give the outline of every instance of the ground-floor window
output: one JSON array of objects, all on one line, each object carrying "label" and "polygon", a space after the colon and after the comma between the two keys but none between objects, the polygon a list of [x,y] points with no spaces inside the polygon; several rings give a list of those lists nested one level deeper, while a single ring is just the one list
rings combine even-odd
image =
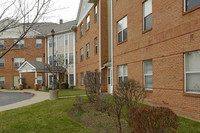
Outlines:
[{"label": "ground-floor window", "polygon": [[193,51],[195,52],[191,52],[185,53],[185,91],[187,92],[191,92],[200,93],[200,51]]},{"label": "ground-floor window", "polygon": [[118,66],[118,85],[120,86],[121,83],[128,80],[128,72],[127,63],[126,65],[122,65]]},{"label": "ground-floor window", "polygon": [[0,80],[0,86],[4,86],[5,84],[5,77],[2,77],[1,75]]},{"label": "ground-floor window", "polygon": [[144,88],[147,89],[152,89],[153,87],[153,77],[152,64],[152,60],[146,60],[148,61],[144,61]]},{"label": "ground-floor window", "polygon": [[73,86],[74,86],[74,74],[70,74],[70,85]]},{"label": "ground-floor window", "polygon": [[38,76],[37,79],[37,84],[40,85],[42,84],[42,76]]},{"label": "ground-floor window", "polygon": [[84,75],[82,71],[81,74],[81,85],[84,85]]}]

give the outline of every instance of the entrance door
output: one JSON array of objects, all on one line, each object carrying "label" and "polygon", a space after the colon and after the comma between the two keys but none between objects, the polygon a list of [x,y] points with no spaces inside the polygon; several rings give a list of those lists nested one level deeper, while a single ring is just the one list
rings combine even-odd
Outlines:
[{"label": "entrance door", "polygon": [[107,85],[108,93],[111,94],[112,93],[111,86],[111,72],[109,67],[107,70]]},{"label": "entrance door", "polygon": [[17,89],[19,86],[19,76],[14,76],[14,85]]}]

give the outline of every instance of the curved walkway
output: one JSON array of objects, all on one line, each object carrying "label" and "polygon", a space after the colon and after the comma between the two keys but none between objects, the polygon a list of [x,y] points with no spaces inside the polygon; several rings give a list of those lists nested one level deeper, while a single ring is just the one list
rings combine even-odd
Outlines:
[{"label": "curved walkway", "polygon": [[[0,111],[3,111],[17,108],[30,105],[33,104],[44,101],[49,99],[49,93],[47,92],[33,91],[35,90],[26,89],[21,91],[17,90],[2,90],[4,89],[0,90],[1,94],[0,93],[0,100],[2,100],[2,98],[6,99],[9,101],[5,102],[3,102],[1,103],[0,101]],[[13,101],[12,101],[9,102],[10,98],[6,96],[11,95],[12,95],[16,94],[16,93],[16,92],[21,92],[22,93],[17,93],[17,96],[13,99],[17,100],[13,103]],[[25,96],[20,98],[18,97],[20,95],[21,95],[25,93],[27,94],[22,96]],[[3,95],[5,96],[1,97]],[[13,92],[14,92],[15,92],[14,94]]]}]

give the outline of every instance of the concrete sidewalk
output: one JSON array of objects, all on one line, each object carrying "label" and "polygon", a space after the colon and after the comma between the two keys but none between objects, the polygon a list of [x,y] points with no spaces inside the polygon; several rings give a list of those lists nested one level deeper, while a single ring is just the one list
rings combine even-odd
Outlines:
[{"label": "concrete sidewalk", "polygon": [[30,93],[34,94],[35,95],[31,98],[26,100],[11,104],[3,106],[0,106],[0,112],[3,111],[9,110],[21,107],[26,106],[40,102],[44,101],[49,99],[49,93],[47,92],[35,91],[31,89],[26,89],[19,91],[21,90],[8,90],[0,89],[0,91],[5,92],[20,92],[25,93],[23,92]]}]

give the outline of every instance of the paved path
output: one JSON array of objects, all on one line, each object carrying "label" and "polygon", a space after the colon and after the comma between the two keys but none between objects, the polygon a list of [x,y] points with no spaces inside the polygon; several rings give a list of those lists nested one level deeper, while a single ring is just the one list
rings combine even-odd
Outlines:
[{"label": "paved path", "polygon": [[[0,92],[0,97],[2,96],[2,98],[0,98],[0,100],[1,101],[3,97],[8,100],[7,102],[3,102],[1,103],[0,101],[0,107],[0,111],[3,111],[17,108],[30,105],[33,104],[44,101],[48,99],[49,99],[49,93],[45,92],[36,91],[28,89],[22,90],[23,91],[15,90],[2,90],[4,89],[0,90],[1,94]],[[15,97],[16,102],[14,104],[13,102],[9,96],[10,95],[11,95]],[[18,94],[14,93],[12,92],[18,92]],[[17,97],[20,95],[21,95],[21,98]],[[25,93],[25,95],[23,94],[22,93]],[[1,95],[5,94],[4,96]],[[9,105],[4,105],[7,104]],[[20,91],[21,93],[19,93]],[[21,101],[22,100],[24,101]]]}]

